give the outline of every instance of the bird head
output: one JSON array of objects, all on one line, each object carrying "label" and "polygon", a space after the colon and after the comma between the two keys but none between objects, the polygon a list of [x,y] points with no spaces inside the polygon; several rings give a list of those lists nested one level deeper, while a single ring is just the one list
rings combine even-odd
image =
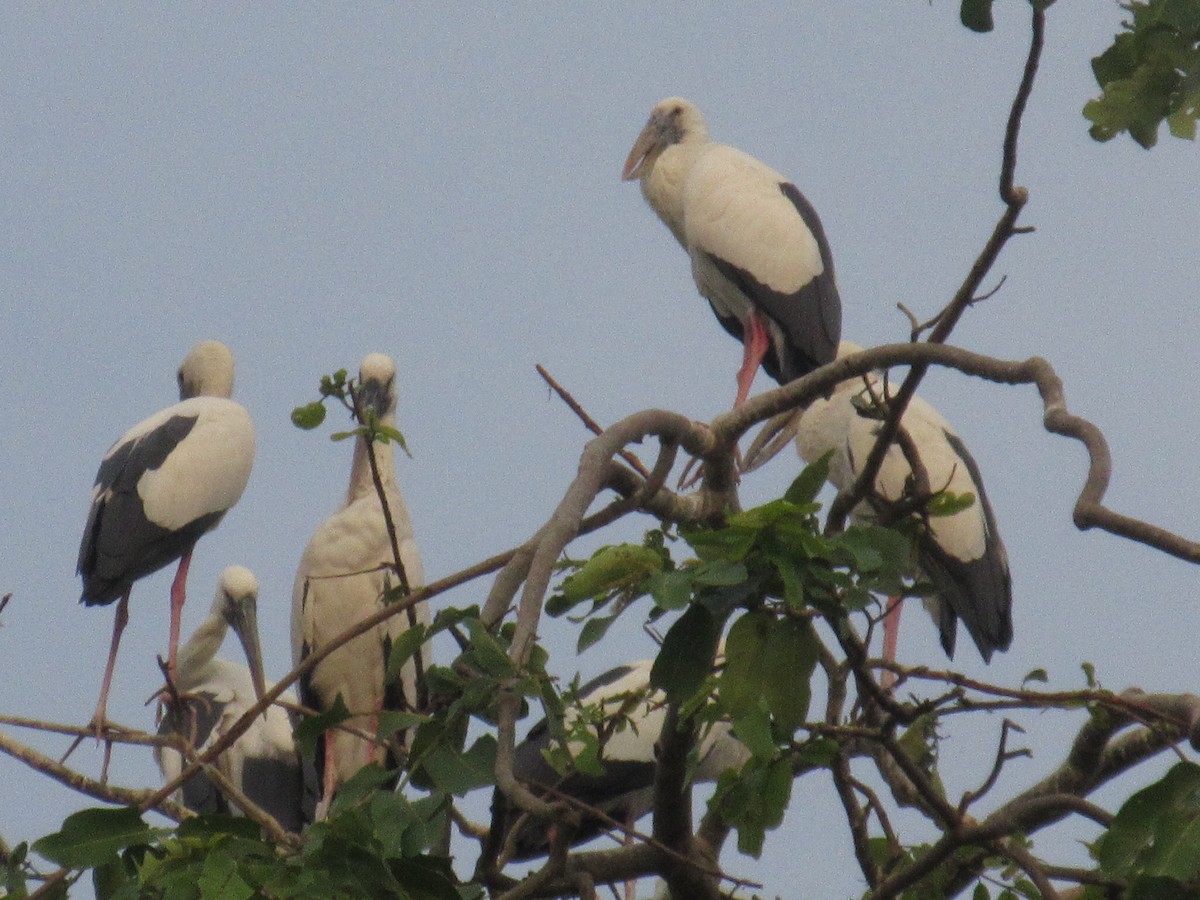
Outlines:
[{"label": "bird head", "polygon": [[360,365],[358,396],[360,405],[364,412],[370,410],[381,420],[394,415],[396,406],[395,365],[391,358],[381,353],[372,353],[364,357]]},{"label": "bird head", "polygon": [[658,157],[671,145],[687,142],[707,142],[708,137],[706,124],[699,110],[687,100],[677,97],[661,100],[653,109],[649,119],[636,140],[625,163],[622,173],[623,180],[631,180],[644,176],[653,166]]},{"label": "bird head", "polygon": [[246,656],[257,698],[261,699],[266,692],[265,680],[257,620],[258,581],[250,570],[242,566],[230,566],[221,575],[220,583],[222,616],[238,637]]},{"label": "bird head", "polygon": [[178,372],[178,381],[181,401],[200,396],[231,397],[234,379],[234,358],[228,347],[218,341],[208,340],[196,345],[183,361]]}]

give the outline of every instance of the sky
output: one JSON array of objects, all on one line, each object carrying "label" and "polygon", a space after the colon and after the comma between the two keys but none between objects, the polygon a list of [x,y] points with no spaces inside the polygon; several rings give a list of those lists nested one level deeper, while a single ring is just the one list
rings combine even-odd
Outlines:
[{"label": "sky", "polygon": [[[289,669],[288,627],[293,571],[312,531],[342,501],[351,447],[290,426],[290,409],[315,397],[319,377],[380,350],[398,361],[399,423],[413,453],[398,469],[428,577],[442,577],[527,539],[551,513],[572,478],[587,433],[533,371],[540,362],[603,424],[654,406],[708,420],[731,405],[740,353],[695,291],[685,255],[619,170],[651,107],[664,96],[685,95],[705,112],[713,138],[741,147],[793,179],[820,213],[836,261],[846,337],[866,346],[907,339],[898,301],[927,318],[948,301],[996,222],[1000,139],[1029,39],[1025,3],[997,4],[997,31],[975,36],[957,22],[957,2],[881,4],[515,4],[484,11],[394,4],[0,5],[0,321],[4,322],[0,592],[14,595],[0,626],[0,712],[84,724],[94,708],[111,628],[112,608],[81,608],[75,562],[96,466],[110,444],[135,422],[175,401],[175,368],[196,341],[222,339],[239,361],[235,395],[255,416],[259,451],[248,489],[219,529],[199,542],[190,572],[185,635],[204,618],[221,569],[238,562],[257,573],[267,674]],[[1109,1],[1051,7],[1044,58],[1022,131],[1017,181],[1031,191],[1022,223],[1038,229],[1010,243],[987,285],[1004,287],[964,316],[953,342],[1003,358],[1048,357],[1064,380],[1070,407],[1104,429],[1115,459],[1109,504],[1194,537],[1200,474],[1193,465],[1196,416],[1186,391],[1200,338],[1194,307],[1200,251],[1200,188],[1193,144],[1167,139],[1150,153],[1125,140],[1093,143],[1079,109],[1096,92],[1088,61],[1109,44],[1123,12]],[[932,371],[920,390],[956,427],[980,464],[1008,551],[1014,580],[1014,647],[987,666],[961,641],[956,668],[1012,687],[1040,666],[1060,688],[1082,687],[1081,662],[1091,661],[1106,687],[1194,691],[1197,571],[1184,563],[1110,535],[1077,532],[1069,516],[1086,464],[1081,446],[1044,433],[1037,394]],[[788,820],[757,861],[726,852],[725,867],[783,897],[852,897],[863,889],[839,806],[823,780],[798,782]],[[108,711],[115,720],[150,729],[157,654],[166,650],[170,568],[136,584]],[[0,836],[13,843],[48,833],[89,800],[0,758]],[[654,651],[635,623],[612,645],[574,656],[576,626],[556,620],[542,626],[558,675],[591,674]],[[1050,714],[1025,719],[1034,756],[1006,769],[998,793],[1019,791],[1056,766],[1081,717]],[[976,734],[953,734],[944,749],[951,790],[974,787],[985,775],[1000,722],[988,719]],[[742,482],[745,506],[777,497],[799,468],[788,452]],[[933,625],[913,613],[900,639],[902,661],[942,663]],[[127,747],[114,754],[111,780],[136,787],[159,783],[149,751]],[[1057,861],[1084,864],[1080,829],[1037,845]],[[639,516],[607,533],[605,541],[636,540],[652,520]],[[490,584],[485,578],[436,603],[480,603]],[[1111,808],[1161,768],[1097,797]],[[71,762],[95,776],[102,752],[87,744]],[[11,732],[56,756],[64,739]]]}]

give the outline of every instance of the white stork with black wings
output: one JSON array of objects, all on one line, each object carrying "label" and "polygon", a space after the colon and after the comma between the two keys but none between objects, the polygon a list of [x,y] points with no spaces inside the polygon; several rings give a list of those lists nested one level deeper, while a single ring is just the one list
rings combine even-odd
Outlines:
[{"label": "white stork with black wings", "polygon": [[639,179],[646,200],[690,255],[696,288],[707,298],[725,330],[744,343],[744,361],[738,373],[737,407],[744,403],[759,365],[783,385],[834,359],[841,329],[841,309],[830,247],[816,211],[793,184],[777,172],[739,149],[709,141],[705,120],[695,106],[682,98],[669,98],[657,104],[632,149],[623,169],[624,180]]},{"label": "white stork with black wings", "polygon": [[[393,552],[380,499],[372,478],[365,438],[356,437],[348,494],[344,505],[318,528],[304,552],[297,571],[293,591],[292,626],[293,661],[297,665],[347,629],[381,609],[385,592],[399,585],[392,570]],[[307,706],[326,712],[339,694],[354,716],[347,724],[374,733],[375,714],[383,710],[414,711],[418,706],[417,672],[413,657],[402,667],[400,679],[385,684],[385,670],[393,641],[409,627],[410,615],[404,611],[331,653],[300,679],[301,701]],[[398,761],[374,743],[343,730],[331,729],[318,745],[316,759],[320,798],[317,817],[323,817],[339,786],[372,761],[394,767]],[[413,537],[413,526],[397,483],[392,443],[374,442],[374,454],[408,583],[413,590],[424,585],[423,567]],[[381,425],[394,427],[396,402],[395,365],[389,357],[377,353],[366,356],[360,365],[359,398],[362,408],[374,411]],[[414,622],[429,623],[429,609],[423,601],[412,610]],[[422,672],[428,668],[430,656],[426,644],[419,654]]]},{"label": "white stork with black wings", "polygon": [[[542,756],[553,740],[545,720],[538,723],[515,749],[513,771],[517,778],[535,790],[547,788],[576,799],[631,827],[639,819],[652,810],[656,767],[655,745],[660,736],[667,711],[665,697],[649,687],[653,660],[644,660],[617,667],[584,684],[577,693],[583,706],[600,705],[606,715],[619,723],[604,743],[600,754],[601,774],[570,773],[562,777]],[[693,783],[716,781],[722,772],[743,765],[749,758],[749,750],[732,734],[728,722],[720,721],[705,727],[698,739],[697,763],[693,773]],[[550,847],[550,834],[545,823],[527,816],[519,827],[510,860],[519,861],[546,854]],[[498,849],[518,818],[498,790],[493,799],[492,839]],[[579,845],[609,830],[606,821],[585,815],[571,842]],[[568,726],[578,713],[567,710]],[[547,799],[553,800],[557,794],[549,792]]]},{"label": "white stork with black wings", "polygon": [[[994,652],[1008,650],[1013,637],[1011,579],[1007,557],[977,464],[951,425],[927,402],[914,395],[900,420],[924,464],[931,490],[973,495],[976,502],[952,515],[930,517],[920,536],[918,550],[920,568],[937,592],[926,602],[939,627],[942,647],[953,658],[958,620],[962,620],[984,660],[989,662]],[[832,450],[829,479],[840,490],[850,489],[875,442],[879,421],[860,414],[853,400],[865,391],[862,377],[841,382],[829,398],[818,398],[806,410],[797,423],[797,448],[802,458],[811,463]],[[901,499],[913,473],[901,448],[894,443],[888,450],[871,494],[855,512],[855,517],[871,519],[875,508]],[[898,601],[885,621],[885,657],[893,659],[899,608]],[[839,349],[839,357],[861,352],[862,348],[843,340]],[[869,379],[876,394],[882,396],[885,385],[873,374]]]},{"label": "white stork with black wings", "polygon": [[[231,566],[222,573],[209,615],[180,649],[175,687],[182,703],[170,706],[159,728],[159,735],[175,733],[184,737],[202,754],[255,704],[270,687],[265,683],[257,625],[258,582],[251,571],[241,566]],[[216,760],[215,765],[247,798],[273,817],[288,831],[299,832],[303,826],[301,764],[294,745],[289,717],[283,709],[273,704]],[[236,813],[240,812],[212,781],[199,772],[184,783],[177,799],[197,813]],[[178,751],[163,746],[154,752],[165,780],[173,780],[183,771],[184,761]],[[230,627],[243,646],[249,668],[215,657]],[[286,691],[280,699],[294,704],[294,695]]]},{"label": "white stork with black wings", "polygon": [[171,590],[171,617],[168,660],[169,672],[175,673],[181,611],[185,600],[186,578],[193,548],[203,534],[213,529],[241,496],[249,478],[255,451],[254,427],[247,411],[231,399],[235,367],[230,349],[214,340],[199,343],[186,357],[178,374],[181,401],[134,426],[109,449],[101,464],[94,485],[77,564],[83,583],[81,602],[88,606],[118,602],[108,660],[91,727],[99,734],[105,723],[106,704],[121,634],[128,618],[128,602],[133,582],[175,561],[181,560]]}]

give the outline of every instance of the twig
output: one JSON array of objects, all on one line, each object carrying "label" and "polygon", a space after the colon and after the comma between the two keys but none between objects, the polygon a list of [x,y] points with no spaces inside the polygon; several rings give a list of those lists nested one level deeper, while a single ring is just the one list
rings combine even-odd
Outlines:
[{"label": "twig", "polygon": [[[549,386],[577,416],[589,431],[596,435],[602,434],[603,430],[590,416],[572,395],[555,380],[541,364],[536,364],[536,370]],[[625,447],[618,452],[620,456],[628,463],[644,478],[649,478],[650,474],[639,458]]]},{"label": "twig", "polygon": [[[1034,7],[1030,46],[1021,80],[1011,108],[1004,138],[999,190],[1005,208],[985,246],[949,304],[939,315],[937,324],[929,336],[928,343],[943,343],[974,298],[981,284],[1010,238],[1016,234],[1016,222],[1028,198],[1028,190],[1014,185],[1018,141],[1022,117],[1033,86],[1044,41],[1044,10]],[[901,418],[928,367],[914,364],[895,396],[891,415],[879,431],[876,442],[863,465],[853,487],[831,505],[829,518],[842,519],[871,490],[888,448],[894,439]]]},{"label": "twig", "polygon": [[122,805],[136,805],[143,810],[153,808],[169,818],[179,821],[192,814],[168,799],[169,795],[159,796],[157,792],[113,786],[84,776],[36,750],[0,732],[0,751],[37,770],[72,789],[101,801]]}]

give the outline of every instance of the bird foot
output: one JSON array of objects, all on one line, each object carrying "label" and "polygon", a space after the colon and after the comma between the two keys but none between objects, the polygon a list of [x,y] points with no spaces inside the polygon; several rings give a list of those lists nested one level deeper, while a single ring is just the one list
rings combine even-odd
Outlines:
[{"label": "bird foot", "polygon": [[104,744],[104,757],[100,779],[101,783],[107,783],[107,777],[114,741],[110,732],[126,732],[127,730],[118,725],[107,720],[103,714],[98,711],[89,722],[84,733],[79,734],[72,742],[66,751],[59,760],[59,765],[65,765],[66,761],[89,735],[95,738],[97,746]]}]

